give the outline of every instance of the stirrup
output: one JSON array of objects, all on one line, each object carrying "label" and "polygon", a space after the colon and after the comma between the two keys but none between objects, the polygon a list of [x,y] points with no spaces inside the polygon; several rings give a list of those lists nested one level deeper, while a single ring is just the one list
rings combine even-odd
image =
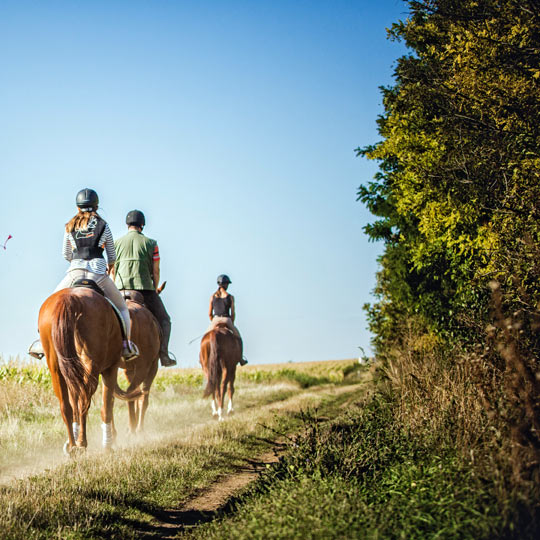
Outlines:
[{"label": "stirrup", "polygon": [[176,357],[173,353],[169,352],[168,352],[163,355],[167,358],[165,360],[160,354],[160,361],[162,366],[165,367],[171,367],[177,365],[177,362]]},{"label": "stirrup", "polygon": [[36,339],[31,345],[28,350],[28,354],[33,357],[39,360],[40,360],[44,357],[44,353],[42,345],[40,339]]},{"label": "stirrup", "polygon": [[140,353],[138,348],[136,344],[130,340],[126,340],[123,344],[122,357],[126,362],[136,359]]}]

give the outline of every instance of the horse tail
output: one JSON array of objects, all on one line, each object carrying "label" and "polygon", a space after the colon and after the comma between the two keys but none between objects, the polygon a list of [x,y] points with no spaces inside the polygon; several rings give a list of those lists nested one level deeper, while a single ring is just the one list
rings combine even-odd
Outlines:
[{"label": "horse tail", "polygon": [[58,360],[59,369],[66,383],[70,395],[74,403],[78,403],[81,410],[88,410],[91,398],[88,392],[83,391],[93,377],[81,360],[76,350],[75,339],[76,320],[82,311],[82,305],[80,299],[73,295],[65,295],[55,308],[55,316],[52,317],[51,338]]},{"label": "horse tail", "polygon": [[206,387],[203,394],[203,398],[212,395],[219,387],[222,376],[222,366],[218,355],[217,334],[216,330],[214,330],[209,332],[208,349],[208,358],[207,362],[208,368],[208,378]]},{"label": "horse tail", "polygon": [[117,383],[114,390],[114,395],[115,397],[124,401],[131,401],[135,400],[148,393],[148,391],[141,390],[140,384],[137,384],[133,389],[131,384],[125,391],[121,389]]}]

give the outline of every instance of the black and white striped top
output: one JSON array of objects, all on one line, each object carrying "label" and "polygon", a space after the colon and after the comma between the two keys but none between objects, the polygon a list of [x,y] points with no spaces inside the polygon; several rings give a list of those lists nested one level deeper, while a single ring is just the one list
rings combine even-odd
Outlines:
[{"label": "black and white striped top", "polygon": [[74,239],[71,233],[64,232],[63,245],[63,257],[68,261],[70,261],[70,265],[67,271],[75,269],[84,269],[97,274],[106,274],[107,270],[107,265],[116,261],[116,254],[113,236],[107,223],[99,241],[98,245],[105,248],[106,260],[103,258],[95,258],[90,260],[76,259],[73,258],[73,251],[76,247]]}]

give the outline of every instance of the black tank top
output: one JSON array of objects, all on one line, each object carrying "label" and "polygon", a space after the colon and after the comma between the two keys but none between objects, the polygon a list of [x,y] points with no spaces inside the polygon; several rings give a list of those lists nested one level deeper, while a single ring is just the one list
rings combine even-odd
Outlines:
[{"label": "black tank top", "polygon": [[212,302],[212,307],[214,316],[226,317],[230,317],[230,311],[232,304],[231,296],[227,295],[225,298],[219,297],[214,296]]}]

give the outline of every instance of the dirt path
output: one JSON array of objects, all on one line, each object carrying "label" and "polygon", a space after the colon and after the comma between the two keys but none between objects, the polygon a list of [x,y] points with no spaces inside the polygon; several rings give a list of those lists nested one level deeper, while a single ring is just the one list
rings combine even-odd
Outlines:
[{"label": "dirt path", "polygon": [[[248,461],[241,467],[237,468],[230,474],[219,479],[211,485],[202,490],[185,504],[178,508],[167,509],[155,516],[156,520],[151,524],[140,531],[140,538],[146,540],[169,540],[178,539],[182,533],[190,530],[197,526],[215,519],[218,515],[231,509],[236,497],[241,494],[250,483],[256,480],[261,473],[269,466],[278,462],[280,458],[287,452],[288,446],[282,441],[275,441],[273,448],[254,459]],[[342,410],[359,398],[357,391],[350,387],[334,388],[333,395],[352,394],[339,406]],[[262,407],[269,409],[278,408],[279,404],[269,404]]]},{"label": "dirt path", "polygon": [[286,446],[277,442],[275,448],[253,460],[249,460],[243,467],[237,469],[232,473],[220,479],[182,506],[176,509],[168,509],[157,515],[154,523],[140,530],[140,536],[137,537],[143,540],[171,540],[179,538],[181,534],[197,526],[215,519],[220,512],[227,511],[236,497],[270,465],[276,463],[286,450]]}]

